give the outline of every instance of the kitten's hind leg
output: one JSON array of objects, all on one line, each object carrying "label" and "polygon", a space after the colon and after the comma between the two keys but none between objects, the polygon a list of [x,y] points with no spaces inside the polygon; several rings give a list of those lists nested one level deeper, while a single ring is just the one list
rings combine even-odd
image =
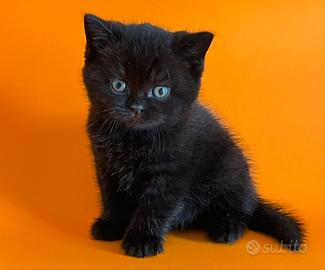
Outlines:
[{"label": "kitten's hind leg", "polygon": [[208,234],[211,240],[220,243],[233,243],[240,239],[243,233],[245,226],[241,218],[237,215],[233,215],[233,214],[229,212],[222,214],[211,213],[207,218],[205,222],[205,227]]}]

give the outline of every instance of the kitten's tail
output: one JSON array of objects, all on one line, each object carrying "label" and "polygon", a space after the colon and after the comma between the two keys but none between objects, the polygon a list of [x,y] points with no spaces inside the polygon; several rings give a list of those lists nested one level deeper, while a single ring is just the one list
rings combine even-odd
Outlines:
[{"label": "kitten's tail", "polygon": [[281,244],[291,250],[299,250],[304,240],[304,230],[303,223],[297,219],[294,215],[284,210],[279,206],[265,201],[260,199],[256,210],[250,220],[248,226],[251,230],[258,231],[269,235],[279,240]]}]

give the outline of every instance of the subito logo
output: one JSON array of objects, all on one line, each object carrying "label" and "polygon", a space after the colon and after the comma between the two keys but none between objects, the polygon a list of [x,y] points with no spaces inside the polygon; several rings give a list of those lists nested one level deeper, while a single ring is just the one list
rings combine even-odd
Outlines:
[{"label": "subito logo", "polygon": [[257,255],[260,251],[260,247],[261,249],[259,242],[255,240],[251,240],[246,243],[246,250],[248,254],[253,255]]}]

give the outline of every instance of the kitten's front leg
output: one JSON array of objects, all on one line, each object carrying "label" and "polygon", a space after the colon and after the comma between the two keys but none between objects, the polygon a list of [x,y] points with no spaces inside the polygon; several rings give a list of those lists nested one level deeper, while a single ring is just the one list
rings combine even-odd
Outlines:
[{"label": "kitten's front leg", "polygon": [[91,233],[94,239],[99,240],[112,241],[122,239],[131,216],[132,208],[125,204],[125,201],[123,201],[123,198],[115,198],[112,195],[111,198],[104,201],[103,213],[101,215],[93,224],[91,229]]},{"label": "kitten's front leg", "polygon": [[96,219],[91,229],[91,233],[94,239],[101,240],[112,241],[122,239],[126,228],[129,223],[133,213],[135,209],[132,205],[127,199],[123,192],[117,192],[117,187],[112,184],[118,180],[114,179],[105,179],[105,178],[99,181],[103,206],[102,213],[100,217]]},{"label": "kitten's front leg", "polygon": [[111,146],[106,142],[98,141],[99,132],[93,125],[91,130],[89,130],[91,136],[92,148],[95,159],[97,179],[100,190],[102,202],[102,214],[96,219],[91,228],[91,234],[94,239],[99,240],[112,241],[122,239],[126,228],[132,216],[135,207],[128,201],[124,192],[118,192],[119,186],[119,176],[112,168],[118,168],[122,165],[117,163],[112,163],[116,158],[110,153],[114,152],[109,147]]},{"label": "kitten's front leg", "polygon": [[139,205],[128,228],[122,245],[127,255],[138,257],[153,256],[163,251],[163,243],[164,237],[168,231],[170,223],[180,207],[184,192],[175,186],[171,187],[171,183],[175,183],[176,179],[159,178],[152,181],[152,185],[148,188],[141,198]]}]

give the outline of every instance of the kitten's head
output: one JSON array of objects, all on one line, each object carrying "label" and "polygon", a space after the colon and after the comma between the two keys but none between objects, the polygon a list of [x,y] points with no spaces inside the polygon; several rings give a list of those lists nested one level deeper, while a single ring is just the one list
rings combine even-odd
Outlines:
[{"label": "kitten's head", "polygon": [[137,129],[147,129],[159,126],[174,126],[187,112],[197,97],[200,86],[200,81],[203,69],[205,54],[213,38],[213,34],[206,32],[191,33],[185,32],[169,32],[149,24],[123,24],[112,21],[105,21],[93,15],[86,15],[84,19],[87,44],[85,56],[85,66],[83,71],[84,81],[88,91],[88,95],[94,109],[100,113],[117,120],[128,128]]}]

